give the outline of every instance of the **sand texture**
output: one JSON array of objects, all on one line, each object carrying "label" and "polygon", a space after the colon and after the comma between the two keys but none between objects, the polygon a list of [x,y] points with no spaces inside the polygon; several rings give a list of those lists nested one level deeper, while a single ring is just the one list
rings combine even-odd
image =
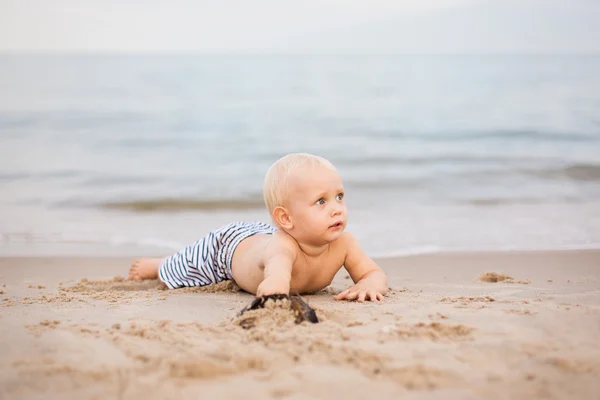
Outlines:
[{"label": "sand texture", "polygon": [[287,301],[270,302],[266,308],[239,314],[254,298],[229,281],[213,287],[166,291],[155,281],[124,281],[131,258],[0,258],[0,399],[189,399],[204,398],[255,399],[358,398],[471,399],[599,399],[600,391],[600,251],[445,254],[377,260],[389,276],[392,289],[382,304],[333,301],[332,295],[351,285],[343,269],[327,290],[303,297],[317,312],[319,324],[297,323]]}]

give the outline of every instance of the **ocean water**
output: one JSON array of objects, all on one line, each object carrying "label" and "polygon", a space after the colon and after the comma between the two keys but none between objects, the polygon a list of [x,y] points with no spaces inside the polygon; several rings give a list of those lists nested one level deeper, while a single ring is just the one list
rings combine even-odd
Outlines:
[{"label": "ocean water", "polygon": [[262,177],[271,163],[288,152],[309,151],[329,158],[338,168],[344,180],[349,211],[349,226],[371,256],[459,250],[585,248],[600,246],[600,56],[407,56],[129,55],[1,55],[0,64],[0,254],[168,254],[233,219],[268,220],[261,196]]}]

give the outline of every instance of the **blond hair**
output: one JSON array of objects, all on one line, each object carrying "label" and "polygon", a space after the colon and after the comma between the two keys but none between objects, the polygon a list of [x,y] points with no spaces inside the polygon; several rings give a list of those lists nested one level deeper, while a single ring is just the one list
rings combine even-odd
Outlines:
[{"label": "blond hair", "polygon": [[282,157],[272,164],[266,174],[263,187],[263,193],[265,204],[271,217],[276,207],[283,206],[287,199],[289,178],[292,174],[302,169],[303,170],[313,168],[317,166],[322,166],[336,170],[332,163],[322,157],[306,153],[292,153]]}]

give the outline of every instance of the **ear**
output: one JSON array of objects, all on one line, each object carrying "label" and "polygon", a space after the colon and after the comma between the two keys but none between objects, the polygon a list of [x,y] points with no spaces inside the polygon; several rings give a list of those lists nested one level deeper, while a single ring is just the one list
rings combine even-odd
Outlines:
[{"label": "ear", "polygon": [[285,207],[279,206],[274,209],[273,213],[273,217],[276,222],[284,229],[289,230],[293,228],[293,223],[289,211]]}]

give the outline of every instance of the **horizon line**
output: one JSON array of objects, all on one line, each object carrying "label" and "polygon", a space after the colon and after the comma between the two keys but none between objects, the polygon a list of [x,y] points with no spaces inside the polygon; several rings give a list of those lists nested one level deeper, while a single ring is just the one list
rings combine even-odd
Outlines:
[{"label": "horizon line", "polygon": [[109,50],[93,50],[81,49],[61,50],[21,49],[17,50],[7,49],[0,49],[0,56],[13,55],[79,55],[100,56],[104,55],[125,56],[161,55],[168,56],[186,55],[209,56],[325,56],[596,56],[600,55],[600,50],[594,51],[496,51],[399,51],[395,52],[373,51],[286,51],[264,50],[221,50],[217,51],[195,50],[122,50],[115,49]]}]

